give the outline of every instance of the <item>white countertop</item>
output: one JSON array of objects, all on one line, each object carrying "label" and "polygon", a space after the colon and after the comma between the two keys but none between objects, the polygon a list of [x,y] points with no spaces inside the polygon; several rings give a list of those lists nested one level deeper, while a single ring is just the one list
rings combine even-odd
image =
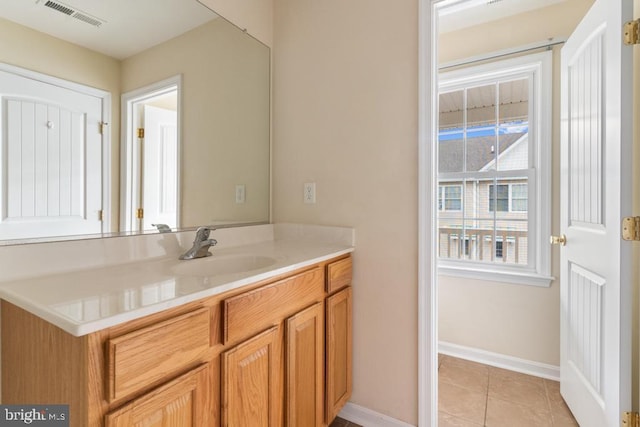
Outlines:
[{"label": "white countertop", "polygon": [[[81,336],[206,297],[218,294],[352,252],[354,247],[344,242],[317,241],[301,239],[287,239],[266,241],[231,247],[211,248],[212,257],[231,257],[244,254],[270,258],[273,264],[252,271],[209,276],[192,276],[184,273],[192,264],[197,271],[197,264],[213,258],[180,261],[173,255],[96,268],[89,268],[73,271],[21,279],[0,283],[0,297],[46,320],[75,336]],[[183,270],[183,275],[174,272]]]}]

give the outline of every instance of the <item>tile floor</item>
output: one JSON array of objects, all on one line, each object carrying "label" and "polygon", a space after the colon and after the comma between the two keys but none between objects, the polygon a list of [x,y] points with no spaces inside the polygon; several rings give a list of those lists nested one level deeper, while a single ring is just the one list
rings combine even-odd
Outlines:
[{"label": "tile floor", "polygon": [[337,417],[331,424],[329,427],[363,427],[359,425]]},{"label": "tile floor", "polygon": [[[558,382],[514,372],[440,354],[439,365],[439,427],[574,427],[578,425],[560,395]],[[362,427],[356,424],[337,417],[329,427]]]},{"label": "tile floor", "polygon": [[560,395],[558,382],[518,373],[443,355],[439,356],[439,427],[477,427],[484,426],[491,427],[512,426],[525,427],[561,427],[578,425]]}]

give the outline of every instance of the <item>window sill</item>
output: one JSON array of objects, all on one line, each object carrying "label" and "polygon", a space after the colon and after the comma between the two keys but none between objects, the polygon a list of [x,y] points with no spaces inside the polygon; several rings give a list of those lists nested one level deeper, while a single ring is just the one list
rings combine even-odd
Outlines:
[{"label": "window sill", "polygon": [[543,287],[550,287],[551,283],[556,278],[531,272],[525,272],[509,271],[485,268],[478,268],[474,266],[463,266],[446,264],[441,260],[437,270],[438,275],[453,277],[457,277],[507,283]]}]

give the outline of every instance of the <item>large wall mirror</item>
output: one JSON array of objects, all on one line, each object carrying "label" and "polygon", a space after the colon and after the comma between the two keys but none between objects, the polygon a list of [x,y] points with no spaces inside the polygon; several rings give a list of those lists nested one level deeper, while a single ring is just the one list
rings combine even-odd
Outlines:
[{"label": "large wall mirror", "polygon": [[[0,133],[2,140],[0,155],[0,244],[139,233],[155,230],[152,224],[165,223],[175,230],[205,225],[222,226],[269,222],[270,205],[270,49],[195,0],[61,0],[0,0],[0,37],[7,42],[0,47]],[[66,102],[76,95],[58,94],[59,90],[84,88],[98,112],[87,112]],[[74,218],[84,225],[75,227],[70,220]],[[93,137],[101,148],[93,148]]]}]

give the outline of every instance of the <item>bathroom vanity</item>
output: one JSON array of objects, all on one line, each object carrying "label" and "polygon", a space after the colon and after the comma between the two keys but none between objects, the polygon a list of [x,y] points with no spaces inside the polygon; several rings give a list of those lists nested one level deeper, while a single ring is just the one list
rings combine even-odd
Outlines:
[{"label": "bathroom vanity", "polygon": [[[171,258],[18,281],[2,289],[2,404],[70,404],[71,426],[121,426],[146,425],[197,426],[325,426],[331,423],[351,394],[351,305],[352,247],[287,241],[275,241],[227,249],[205,259],[177,263]],[[116,305],[108,296],[94,306],[105,315],[93,315],[87,307],[76,311],[58,302],[46,306],[33,295],[31,303],[26,296],[46,284],[69,294],[68,286],[92,288],[92,276],[96,295],[110,279],[122,289]],[[247,252],[257,259],[255,272],[238,271],[217,276],[206,266],[218,256],[229,267],[237,259],[249,260]],[[145,306],[141,300],[152,284],[174,283],[168,297]],[[140,281],[141,293],[135,293],[128,310],[125,294],[136,287],[135,280]],[[82,302],[91,302],[91,290],[82,289]],[[274,260],[273,265],[263,266],[265,258]]]}]

